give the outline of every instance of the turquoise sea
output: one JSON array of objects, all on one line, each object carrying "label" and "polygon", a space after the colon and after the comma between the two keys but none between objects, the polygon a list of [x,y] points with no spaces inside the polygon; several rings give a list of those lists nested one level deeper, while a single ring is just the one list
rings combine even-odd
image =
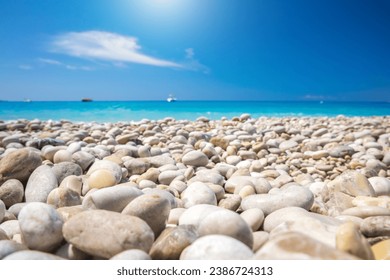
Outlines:
[{"label": "turquoise sea", "polygon": [[178,101],[169,103],[165,101],[95,101],[91,102],[71,101],[47,101],[15,102],[1,101],[0,106],[0,120],[32,119],[49,120],[91,121],[102,122],[137,121],[144,119],[154,120],[172,117],[178,120],[183,119],[194,120],[200,116],[204,116],[210,119],[219,119],[223,117],[231,118],[248,112],[252,117],[269,116],[328,116],[333,117],[338,115],[353,116],[390,116],[390,103],[383,102],[331,102],[307,101],[303,102],[245,101]]}]

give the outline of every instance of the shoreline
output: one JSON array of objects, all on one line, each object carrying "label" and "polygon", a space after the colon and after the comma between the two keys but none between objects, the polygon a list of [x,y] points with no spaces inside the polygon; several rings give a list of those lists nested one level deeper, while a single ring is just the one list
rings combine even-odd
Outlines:
[{"label": "shoreline", "polygon": [[[196,121],[165,119],[134,122],[85,122],[24,120],[0,122],[0,241],[13,248],[3,259],[183,259],[389,259],[390,223],[390,116],[370,117],[263,117],[252,119],[250,114],[243,114],[232,119],[212,120],[200,116]],[[31,228],[32,220],[38,224]]]}]

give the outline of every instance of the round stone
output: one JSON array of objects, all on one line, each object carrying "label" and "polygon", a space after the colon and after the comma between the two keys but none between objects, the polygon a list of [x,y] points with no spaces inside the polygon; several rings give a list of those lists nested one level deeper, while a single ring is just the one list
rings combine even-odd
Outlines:
[{"label": "round stone", "polygon": [[185,165],[198,166],[205,166],[208,164],[209,160],[207,156],[203,153],[199,151],[191,151],[187,153],[182,157],[182,161]]},{"label": "round stone", "polygon": [[256,193],[259,194],[264,194],[268,193],[271,188],[270,184],[266,179],[262,178],[257,178],[249,176],[234,176],[229,178],[224,187],[225,187],[226,192],[231,193],[239,193],[241,189],[247,186],[251,186],[254,187]]},{"label": "round stone", "polygon": [[347,215],[356,216],[364,219],[365,218],[373,216],[390,216],[390,209],[382,207],[374,206],[357,206],[359,207],[354,207],[347,209],[342,212],[342,215]]},{"label": "round stone", "polygon": [[286,140],[288,141],[283,141],[281,144],[280,142],[279,149],[283,151],[290,150],[298,146],[299,145],[296,141],[292,140]]},{"label": "round stone", "polygon": [[350,170],[344,172],[339,176],[328,184],[335,191],[341,192],[355,197],[358,196],[376,196],[375,191],[367,178],[362,174],[356,171]]},{"label": "round stone", "polygon": [[180,255],[185,248],[190,245],[197,239],[198,235],[195,226],[189,225],[181,225],[176,227],[166,228],[160,235],[154,243],[150,251],[150,255],[152,259],[159,260],[178,260],[180,257]]},{"label": "round stone", "polygon": [[256,208],[252,208],[245,211],[240,214],[241,218],[247,223],[254,232],[258,230],[261,226],[264,220],[264,214],[260,209]]},{"label": "round stone", "polygon": [[89,259],[92,257],[90,256],[84,252],[78,249],[74,246],[72,244],[66,243],[58,249],[55,254],[60,257],[65,259],[72,260],[84,260]]},{"label": "round stone", "polygon": [[116,180],[115,175],[111,170],[105,169],[99,169],[90,174],[89,178],[88,179],[88,184],[90,188],[96,188],[98,189],[112,186],[116,184]]},{"label": "round stone", "polygon": [[240,196],[238,195],[236,195],[232,194],[234,195],[229,195],[229,196],[225,198],[220,200],[218,204],[219,207],[223,208],[228,210],[235,211],[239,208],[242,200]]},{"label": "round stone", "polygon": [[[91,175],[93,173],[98,170],[107,170],[111,171],[111,175],[108,175],[111,177],[113,175],[115,179],[115,183],[113,185],[120,182],[122,178],[122,170],[120,166],[118,164],[108,160],[97,160],[99,161],[95,161],[91,167],[89,169],[87,173],[87,175]],[[112,180],[110,177],[110,182]]]},{"label": "round stone", "polygon": [[30,249],[44,251],[48,252],[59,246],[63,239],[62,232],[63,221],[60,215],[53,207],[41,202],[32,202],[23,207],[18,217],[21,233],[25,243]]},{"label": "round stone", "polygon": [[46,165],[43,165],[34,170],[34,171],[31,175],[27,183],[25,191],[25,198],[26,202],[46,202],[49,194],[52,190],[58,187],[57,178],[52,170],[52,168]]},{"label": "round stone", "polygon": [[171,209],[169,214],[167,224],[178,225],[180,216],[187,210],[184,208],[173,208],[175,209]]},{"label": "round stone", "polygon": [[83,185],[82,180],[82,178],[74,175],[71,175],[64,178],[59,187],[59,188],[63,188],[70,189],[76,192],[80,195],[81,195],[82,185]]},{"label": "round stone", "polygon": [[187,209],[181,215],[179,219],[179,225],[185,225],[183,224],[193,225],[197,227],[198,227],[201,222],[210,214],[216,211],[225,211],[225,209],[213,205],[205,204],[198,204],[200,205],[195,205]]},{"label": "round stone", "polygon": [[18,243],[12,240],[1,240],[0,238],[0,260],[4,259],[7,256],[18,251],[24,250],[28,250],[28,249],[25,245],[21,244]]},{"label": "round stone", "polygon": [[386,178],[380,177],[372,177],[368,179],[368,180],[372,186],[375,192],[376,196],[389,196],[390,194],[390,180]]},{"label": "round stone", "polygon": [[2,200],[7,208],[11,207],[13,204],[22,202],[23,200],[24,192],[24,188],[22,184],[19,180],[14,179],[10,179],[3,183],[0,187],[0,200]]},{"label": "round stone", "polygon": [[222,235],[208,235],[199,238],[193,243],[185,249],[183,251],[179,258],[182,260],[247,260],[252,258],[253,254],[251,250],[243,243],[234,238],[228,236]]},{"label": "round stone", "polygon": [[75,152],[72,156],[72,161],[79,165],[84,171],[88,170],[89,167],[94,163],[95,159],[95,157],[91,154],[84,151],[77,151],[79,152]]},{"label": "round stone", "polygon": [[54,154],[53,161],[54,163],[67,162],[71,162],[72,160],[72,155],[69,151],[65,150],[59,150]]},{"label": "round stone", "polygon": [[269,233],[264,231],[255,231],[257,232],[253,232],[253,237],[254,241],[253,246],[252,248],[254,252],[257,252],[269,239]]},{"label": "round stone", "polygon": [[204,204],[217,205],[217,201],[215,193],[205,184],[201,182],[195,182],[188,186],[181,194],[181,199],[183,200],[184,204],[184,208],[188,208],[197,204]]},{"label": "round stone", "polygon": [[130,249],[138,249],[149,252],[154,240],[154,236],[153,232],[146,222],[137,217],[125,215],[110,211],[104,210],[88,210],[74,216],[65,223],[63,229],[63,233],[66,240],[77,248],[93,256],[105,258],[110,258],[123,251]]},{"label": "round stone", "polygon": [[62,163],[55,164],[52,169],[57,178],[58,184],[61,184],[63,180],[67,177],[72,175],[79,176],[83,174],[83,172],[81,168],[78,164],[71,162],[60,162]]},{"label": "round stone", "polygon": [[155,237],[158,237],[165,228],[171,207],[170,202],[165,198],[157,194],[145,194],[138,197],[133,200],[123,209],[122,214],[130,215],[138,217],[145,221],[150,227],[153,231]]},{"label": "round stone", "polygon": [[55,208],[71,206],[80,205],[81,203],[81,198],[79,194],[71,189],[65,188],[54,188],[49,194],[47,199],[47,203],[55,207]]},{"label": "round stone", "polygon": [[376,216],[372,217],[369,217],[364,219],[360,227],[361,232],[366,236],[368,237],[385,236],[390,236],[390,216]]},{"label": "round stone", "polygon": [[129,249],[131,250],[126,250],[112,257],[110,260],[151,260],[151,257],[145,252],[141,250],[137,249]]},{"label": "round stone", "polygon": [[253,245],[253,238],[252,231],[248,224],[240,216],[240,215],[232,211],[224,210],[222,211],[218,211],[211,213],[201,221],[198,228],[198,232],[200,236],[211,235],[215,234],[220,235],[226,235],[234,238],[240,241],[245,244],[251,249]]}]

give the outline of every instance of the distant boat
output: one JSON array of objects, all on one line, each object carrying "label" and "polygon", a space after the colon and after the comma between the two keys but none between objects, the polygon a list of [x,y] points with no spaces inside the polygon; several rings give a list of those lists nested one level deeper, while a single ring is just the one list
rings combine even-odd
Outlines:
[{"label": "distant boat", "polygon": [[94,101],[90,98],[84,98],[80,101],[85,102],[91,102]]},{"label": "distant boat", "polygon": [[177,100],[174,96],[170,94],[168,98],[167,97],[167,102],[175,102]]}]

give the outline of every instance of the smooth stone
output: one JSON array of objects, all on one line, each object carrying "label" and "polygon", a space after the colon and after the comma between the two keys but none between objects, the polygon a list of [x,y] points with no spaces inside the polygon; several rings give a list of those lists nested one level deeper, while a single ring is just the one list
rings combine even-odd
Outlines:
[{"label": "smooth stone", "polygon": [[390,260],[390,239],[389,239],[387,240],[386,240],[379,242],[372,246],[372,250],[374,254],[376,260]]},{"label": "smooth stone", "polygon": [[284,141],[279,144],[279,149],[281,149],[283,151],[289,150],[294,148],[298,146],[299,145],[296,141],[292,140],[286,140],[288,141]]},{"label": "smooth stone", "polygon": [[370,260],[374,259],[373,253],[368,242],[365,238],[360,232],[358,227],[352,222],[348,222],[341,225],[339,227],[336,234],[336,248],[340,250],[355,256],[361,259]]},{"label": "smooth stone", "polygon": [[115,175],[111,170],[105,169],[98,169],[100,170],[96,170],[89,175],[88,182],[89,187],[99,189],[114,186],[117,182],[115,176]]},{"label": "smooth stone", "polygon": [[86,171],[94,162],[95,161],[95,157],[91,154],[87,152],[83,151],[77,151],[79,152],[75,152],[72,156],[72,160],[82,168],[82,170]]},{"label": "smooth stone", "polygon": [[99,209],[112,211],[117,212],[122,212],[125,207],[132,201],[139,196],[143,195],[143,192],[135,187],[129,186],[118,185],[116,186],[110,187],[98,190],[84,197],[82,204],[84,209]]},{"label": "smooth stone", "polygon": [[261,209],[266,216],[275,211],[282,208],[289,207],[300,207],[304,209],[309,210],[313,204],[314,200],[314,197],[312,192],[306,188],[300,186],[292,185],[273,194],[259,194],[246,197],[242,200],[241,207],[244,211],[253,208],[257,208]]},{"label": "smooth stone", "polygon": [[206,171],[198,171],[195,176],[191,178],[188,182],[188,184],[190,184],[196,182],[211,183],[217,185],[223,186],[225,182],[225,180],[223,176],[216,172],[208,170],[204,170]]},{"label": "smooth stone", "polygon": [[18,216],[22,208],[30,202],[20,202],[22,203],[17,203],[8,208],[8,211],[14,215],[15,217],[19,217]]},{"label": "smooth stone", "polygon": [[352,201],[353,206],[377,206],[386,208],[390,208],[390,196],[371,197],[363,196],[359,196],[355,198]]},{"label": "smooth stone", "polygon": [[218,204],[218,207],[233,211],[236,211],[240,206],[242,200],[240,196],[238,195],[236,195],[232,194],[234,195],[229,195],[229,196],[225,198],[220,200]]},{"label": "smooth stone", "polygon": [[346,156],[352,156],[356,151],[352,148],[350,146],[344,145],[339,145],[341,146],[337,146],[329,150],[328,151],[330,156],[332,157],[339,158],[343,158]]},{"label": "smooth stone", "polygon": [[27,183],[25,191],[25,202],[46,202],[49,194],[52,190],[58,187],[57,177],[55,175],[51,167],[43,165],[34,170],[34,171],[31,175]]},{"label": "smooth stone", "polygon": [[130,175],[140,175],[144,173],[148,170],[149,164],[143,159],[134,158],[124,162],[124,166],[126,167],[129,172]]},{"label": "smooth stone", "polygon": [[342,224],[342,222],[333,217],[330,217],[310,212],[302,208],[296,207],[288,207],[277,210],[266,217],[263,224],[264,231],[270,232],[278,226],[283,223],[287,222],[291,222],[307,218],[311,218],[319,221],[330,226],[338,226]]},{"label": "smooth stone", "polygon": [[378,177],[372,177],[368,179],[375,192],[376,196],[380,196],[385,195],[389,196],[390,194],[390,181],[388,178]]},{"label": "smooth stone", "polygon": [[6,209],[6,207],[2,200],[0,200],[0,223],[1,223],[5,215]]},{"label": "smooth stone", "polygon": [[53,207],[41,202],[33,202],[26,205],[21,211],[18,217],[21,232],[24,242],[30,249],[44,251],[48,252],[59,246],[63,239],[62,232],[63,221],[61,216]]},{"label": "smooth stone", "polygon": [[24,250],[28,250],[28,249],[25,245],[21,244],[18,243],[12,240],[1,240],[0,238],[0,260],[11,254],[12,254],[18,251]]},{"label": "smooth stone", "polygon": [[171,209],[168,217],[167,224],[176,225],[178,225],[180,216],[187,210],[184,208],[173,208],[175,209]]},{"label": "smooth stone", "polygon": [[243,243],[234,238],[228,236],[222,235],[208,235],[199,238],[193,243],[184,250],[180,256],[180,260],[247,260],[253,258],[253,252]]},{"label": "smooth stone", "polygon": [[186,165],[197,166],[195,167],[201,166],[205,166],[208,164],[209,160],[207,156],[203,153],[199,151],[191,151],[187,153],[182,157],[182,162]]},{"label": "smooth stone", "polygon": [[219,201],[225,197],[225,192],[224,188],[220,185],[209,183],[207,183],[208,187],[213,191],[216,197],[217,201]]},{"label": "smooth stone", "polygon": [[58,184],[61,184],[63,180],[67,177],[72,175],[79,176],[83,174],[83,172],[81,168],[78,164],[71,162],[60,162],[62,163],[55,164],[52,169],[57,178]]},{"label": "smooth stone", "polygon": [[245,197],[256,194],[256,190],[255,189],[253,186],[248,185],[243,187],[239,190],[239,191],[235,189],[235,191],[234,193],[239,195],[241,198],[245,198]]},{"label": "smooth stone", "polygon": [[41,149],[42,154],[43,158],[52,162],[54,162],[53,158],[54,158],[55,153],[56,153],[61,150],[63,150],[66,148],[62,146],[46,146]]},{"label": "smooth stone", "polygon": [[186,225],[184,224],[193,225],[197,227],[198,227],[201,222],[210,214],[216,211],[226,211],[226,210],[217,206],[212,205],[208,204],[199,204],[191,207],[187,209],[180,215],[179,220],[179,225]]},{"label": "smooth stone", "polygon": [[149,158],[148,157],[148,161],[152,167],[158,168],[165,165],[170,164],[174,164],[176,163],[174,159],[168,155],[164,154],[166,155],[161,155],[153,156]]},{"label": "smooth stone", "polygon": [[189,225],[181,225],[176,227],[166,228],[155,241],[150,251],[150,256],[155,260],[178,260],[180,257],[180,255],[185,248],[190,245],[198,238],[198,234],[195,226]]},{"label": "smooth stone", "polygon": [[254,187],[255,190],[257,194],[264,194],[268,193],[271,188],[270,184],[266,179],[262,178],[257,178],[249,176],[234,176],[230,178],[229,178],[226,183],[224,187],[225,187],[226,192],[232,193],[236,193],[240,191],[243,187],[248,186],[248,185]]},{"label": "smooth stone", "polygon": [[253,252],[257,252],[269,239],[269,233],[264,231],[255,231],[257,232],[253,232],[253,238],[254,240],[252,250]]},{"label": "smooth stone", "polygon": [[122,252],[117,254],[110,258],[110,260],[151,260],[151,259],[150,255],[143,251],[138,249],[129,249],[131,250],[126,250]]},{"label": "smooth stone", "polygon": [[118,164],[108,160],[98,160],[93,163],[93,164],[89,169],[87,173],[87,175],[91,175],[94,172],[98,170],[110,170],[115,178],[115,183],[119,183],[121,181],[122,177],[122,170],[120,166]]},{"label": "smooth stone", "polygon": [[110,211],[104,210],[88,210],[80,213],[74,216],[66,222],[63,227],[63,233],[66,241],[73,245],[77,248],[91,255],[108,259],[125,250],[132,249],[138,249],[149,252],[154,240],[154,236],[153,232],[146,222],[137,217],[125,215]]},{"label": "smooth stone", "polygon": [[0,240],[9,240],[9,238],[6,232],[1,228],[0,229]]},{"label": "smooth stone", "polygon": [[199,204],[204,204],[217,205],[217,201],[216,196],[212,189],[211,189],[204,183],[200,182],[196,182],[191,184],[181,193],[181,198],[184,204],[184,208],[189,208],[192,206]]},{"label": "smooth stone", "polygon": [[155,168],[149,168],[147,171],[139,176],[136,182],[139,183],[143,180],[148,180],[153,182],[156,183],[158,182],[158,178],[160,174],[160,173],[159,169]]},{"label": "smooth stone", "polygon": [[55,208],[71,206],[80,205],[82,201],[80,195],[76,192],[71,189],[63,188],[54,188],[49,194],[47,200],[47,204],[54,206]]},{"label": "smooth stone", "polygon": [[165,229],[167,220],[170,212],[171,208],[170,202],[164,197],[157,194],[144,194],[134,199],[123,209],[122,214],[124,214],[138,217],[145,221],[149,225],[153,232],[155,237],[158,237],[163,230]]},{"label": "smooth stone", "polygon": [[5,232],[9,239],[11,239],[15,236],[14,235],[20,234],[20,228],[18,220],[9,220],[11,221],[6,221],[0,224],[0,229]]},{"label": "smooth stone", "polygon": [[5,260],[64,260],[64,259],[58,256],[48,253],[38,251],[34,250],[22,250],[11,254],[4,258],[2,259]]},{"label": "smooth stone", "polygon": [[81,205],[77,205],[75,206],[61,207],[56,209],[57,211],[61,216],[64,222],[64,223],[71,218],[76,215],[84,211],[83,207]]},{"label": "smooth stone", "polygon": [[287,232],[278,235],[266,242],[255,254],[254,259],[271,260],[356,260],[357,258],[349,254],[331,247],[304,234],[295,232]]},{"label": "smooth stone", "polygon": [[341,213],[343,214],[341,215],[347,215],[356,216],[364,219],[365,218],[373,216],[390,216],[390,209],[382,207],[374,206],[357,206],[359,207],[354,207],[347,209]]},{"label": "smooth stone", "polygon": [[[23,201],[24,193],[24,187],[22,183],[19,180],[15,179],[11,179],[6,181],[0,186],[0,200],[2,200],[7,208],[11,207],[14,204],[19,203]],[[1,222],[1,217],[0,220]]]},{"label": "smooth stone", "polygon": [[89,259],[90,257],[88,254],[78,249],[74,246],[72,244],[66,243],[58,249],[55,254],[60,257],[65,259],[72,260],[82,260]]},{"label": "smooth stone", "polygon": [[152,189],[147,189],[141,190],[146,194],[154,195],[153,194],[163,197],[169,201],[171,206],[171,209],[175,208],[178,206],[177,201],[174,195],[169,191],[164,190],[156,188]]},{"label": "smooth stone", "polygon": [[72,155],[69,151],[65,150],[59,150],[54,154],[53,161],[54,163],[67,162],[71,162],[72,160]]},{"label": "smooth stone", "polygon": [[242,212],[240,215],[243,220],[249,225],[253,232],[257,231],[261,226],[263,224],[264,218],[264,214],[260,209],[256,208],[252,208]]},{"label": "smooth stone", "polygon": [[70,189],[76,192],[80,195],[81,195],[82,188],[83,182],[82,183],[82,178],[74,175],[70,175],[63,179],[59,187],[59,188],[63,188]]},{"label": "smooth stone", "polygon": [[368,179],[362,174],[356,171],[349,170],[344,172],[339,176],[328,184],[334,191],[339,191],[354,197],[359,196],[376,196],[375,191],[371,185]]},{"label": "smooth stone", "polygon": [[200,223],[198,228],[198,232],[200,236],[211,235],[215,234],[220,235],[226,235],[234,238],[240,241],[245,244],[251,249],[253,245],[253,239],[252,230],[243,218],[238,214],[232,211],[224,210],[226,211],[218,211],[211,213],[204,218]]},{"label": "smooth stone", "polygon": [[35,152],[28,148],[24,148],[6,154],[0,161],[0,186],[6,181],[10,179],[17,179],[23,183],[27,181],[27,180],[31,174],[37,167],[41,165],[42,161],[39,153]]},{"label": "smooth stone", "polygon": [[330,193],[329,192],[329,196],[327,199],[323,199],[326,201],[326,206],[328,209],[328,215],[332,216],[336,216],[340,215],[343,211],[349,208],[353,207],[353,199],[354,197],[339,191],[334,191]]},{"label": "smooth stone", "polygon": [[366,236],[368,237],[385,236],[390,236],[390,216],[376,216],[372,217],[369,217],[364,219],[360,227],[361,232]]},{"label": "smooth stone", "polygon": [[363,221],[363,219],[355,216],[344,215],[340,215],[335,217],[336,219],[341,221],[343,223],[351,222],[355,224],[356,226],[360,227]]},{"label": "smooth stone", "polygon": [[169,185],[175,178],[180,176],[183,175],[184,171],[182,170],[168,170],[160,173],[158,177],[158,182],[159,180],[160,184]]}]

